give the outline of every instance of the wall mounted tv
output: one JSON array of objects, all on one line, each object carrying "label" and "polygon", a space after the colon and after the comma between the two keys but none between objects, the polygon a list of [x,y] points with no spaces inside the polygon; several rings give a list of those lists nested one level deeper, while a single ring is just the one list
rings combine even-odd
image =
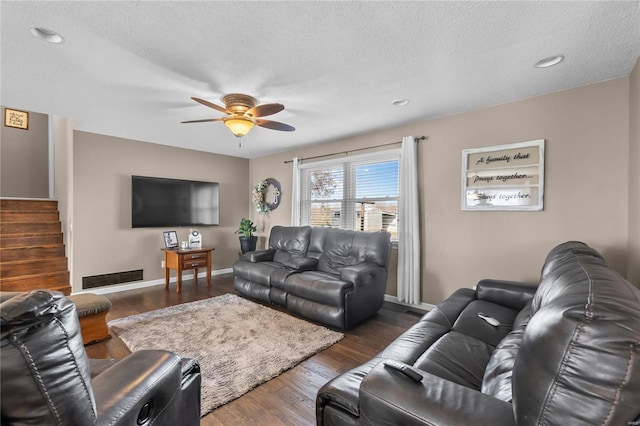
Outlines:
[{"label": "wall mounted tv", "polygon": [[219,184],[215,182],[209,182],[138,176],[133,175],[131,179],[131,208],[132,228],[149,227],[207,226],[219,225]]}]

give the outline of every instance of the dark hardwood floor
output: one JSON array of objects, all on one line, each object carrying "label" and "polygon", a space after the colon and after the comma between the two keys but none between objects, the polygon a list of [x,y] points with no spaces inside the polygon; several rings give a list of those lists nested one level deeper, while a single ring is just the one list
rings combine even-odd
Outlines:
[{"label": "dark hardwood floor", "polygon": [[[419,314],[408,312],[399,305],[385,303],[384,307],[371,319],[351,330],[345,332],[345,339],[313,356],[275,378],[261,385],[239,398],[213,411],[201,419],[201,425],[315,425],[315,399],[318,389],[331,378],[371,358],[420,318]],[[195,285],[192,280],[183,280],[182,293],[176,294],[174,284],[167,290],[159,286],[108,294],[113,306],[106,318],[110,320],[174,305],[217,296],[227,293],[237,294],[233,287],[233,275],[227,274],[213,277],[211,287],[207,288],[204,278]],[[113,332],[112,338],[86,347],[87,355],[92,358],[123,358],[131,352]]]}]

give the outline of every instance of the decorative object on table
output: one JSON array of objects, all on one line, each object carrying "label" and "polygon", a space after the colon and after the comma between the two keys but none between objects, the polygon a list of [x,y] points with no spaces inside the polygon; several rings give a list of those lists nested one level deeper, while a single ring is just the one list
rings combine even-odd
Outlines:
[{"label": "decorative object on table", "polygon": [[269,120],[259,119],[258,117],[268,116],[282,111],[284,108],[283,104],[276,103],[257,105],[257,100],[249,95],[239,94],[229,94],[221,98],[225,105],[225,108],[200,98],[192,97],[191,99],[201,104],[228,115],[227,117],[184,121],[181,123],[194,123],[222,121],[236,137],[241,138],[247,134],[256,125],[274,130],[285,131],[294,131],[295,128],[287,124]]},{"label": "decorative object on table", "polygon": [[163,233],[165,245],[166,248],[177,248],[178,246],[178,240],[176,231],[165,231]]},{"label": "decorative object on table", "polygon": [[544,139],[518,143],[471,149],[462,150],[462,189],[461,206],[462,210],[499,210],[522,211],[538,211],[543,210],[544,174]]},{"label": "decorative object on table", "polygon": [[131,351],[143,349],[159,348],[198,359],[201,366],[202,382],[202,416],[215,408],[241,396],[253,388],[273,378],[307,358],[329,347],[343,338],[342,334],[247,300],[232,294],[220,296],[174,306],[110,321],[111,330],[118,335]]},{"label": "decorative object on table", "polygon": [[196,229],[190,229],[188,242],[189,240],[189,248],[201,248],[202,246],[202,236],[200,232]]},{"label": "decorative object on table", "polygon": [[281,197],[281,185],[276,179],[268,178],[257,183],[252,192],[252,200],[258,213],[266,214],[274,210],[279,206]]},{"label": "decorative object on table", "polygon": [[5,109],[4,125],[7,127],[11,127],[26,130],[28,130],[29,112],[6,108]]},{"label": "decorative object on table", "polygon": [[251,220],[243,218],[240,223],[239,228],[235,232],[235,234],[240,234],[239,239],[242,253],[244,253],[256,250],[257,236],[252,235],[256,232],[257,228]]}]

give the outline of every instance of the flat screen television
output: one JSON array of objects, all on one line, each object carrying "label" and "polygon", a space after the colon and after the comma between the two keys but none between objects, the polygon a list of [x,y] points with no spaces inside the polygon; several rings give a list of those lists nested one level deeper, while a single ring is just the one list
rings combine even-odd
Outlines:
[{"label": "flat screen television", "polygon": [[219,184],[215,182],[209,182],[139,176],[132,175],[131,180],[131,208],[132,228],[151,227],[208,226],[219,225]]}]

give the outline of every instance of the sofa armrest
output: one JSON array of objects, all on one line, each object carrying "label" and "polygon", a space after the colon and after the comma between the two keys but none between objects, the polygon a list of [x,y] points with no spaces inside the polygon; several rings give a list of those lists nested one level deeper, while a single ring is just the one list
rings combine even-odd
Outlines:
[{"label": "sofa armrest", "polygon": [[254,263],[266,261],[272,261],[275,253],[275,249],[268,249],[270,250],[255,251],[244,253],[242,256],[242,260],[247,260]]},{"label": "sofa armrest", "polygon": [[317,265],[318,263],[318,259],[306,257],[299,257],[297,258],[291,258],[283,260],[282,263],[285,267],[292,269],[296,271],[303,271],[316,270]]},{"label": "sofa armrest", "polygon": [[384,280],[386,286],[386,273],[385,268],[373,263],[366,262],[345,267],[340,271],[340,278],[341,280],[353,283],[356,291],[357,291],[359,286],[365,286],[369,284],[379,282],[381,278]]},{"label": "sofa armrest", "polygon": [[490,279],[484,279],[478,282],[476,289],[477,298],[481,300],[486,300],[498,304],[509,307],[516,310],[522,310],[527,303],[532,300],[534,294],[537,289],[537,286],[527,284],[519,282]]},{"label": "sofa armrest", "polygon": [[[156,350],[141,350],[133,353],[103,372],[92,380],[98,416],[98,425],[129,424],[181,424],[180,421],[185,418],[194,418],[193,414],[183,412],[180,402],[183,381],[183,365],[179,356],[171,352]],[[198,411],[195,418],[199,419],[200,403],[189,405]]]},{"label": "sofa armrest", "polygon": [[512,404],[497,399],[477,391],[419,370],[423,377],[422,382],[416,382],[397,371],[386,368],[383,362],[379,362],[364,379],[360,388],[360,424],[437,425],[464,425],[489,426],[502,425],[507,426],[516,425]]}]

